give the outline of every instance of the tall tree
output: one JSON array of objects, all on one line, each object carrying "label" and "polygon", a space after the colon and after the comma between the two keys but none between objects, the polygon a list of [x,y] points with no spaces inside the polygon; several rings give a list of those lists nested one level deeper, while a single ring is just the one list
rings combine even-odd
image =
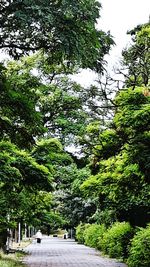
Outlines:
[{"label": "tall tree", "polygon": [[18,145],[23,148],[28,147],[35,143],[34,137],[44,132],[44,128],[43,123],[42,116],[38,110],[36,110],[36,104],[39,97],[37,91],[42,85],[37,77],[31,74],[29,69],[24,70],[14,62],[9,63],[6,68],[2,67],[1,72],[2,82],[0,100],[1,104],[0,111],[0,123],[1,127],[0,132],[0,137],[10,138],[12,142]]},{"label": "tall tree", "polygon": [[[9,136],[12,142],[16,143],[21,147],[31,147],[35,141],[35,137],[42,136],[46,131],[48,136],[53,137],[58,137],[64,145],[76,144],[81,136],[85,133],[85,126],[91,122],[100,120],[102,125],[108,113],[109,106],[112,107],[111,101],[111,97],[107,98],[107,93],[111,94],[110,90],[103,85],[92,86],[85,88],[75,82],[72,81],[69,74],[78,70],[77,66],[68,68],[63,64],[48,64],[46,54],[44,57],[42,53],[38,53],[33,55],[22,58],[18,61],[12,61],[8,62],[6,67],[1,70],[1,74],[3,77],[3,87],[1,88],[2,92],[0,98],[2,104],[0,109],[1,117],[1,136]],[[27,142],[23,142],[25,138]]]},{"label": "tall tree", "polygon": [[[0,212],[0,240],[3,233],[7,234],[6,233],[7,228],[14,227],[17,221],[22,219],[26,219],[25,214],[26,206],[25,204],[29,194],[36,193],[40,190],[45,190],[52,191],[52,171],[46,167],[42,165],[37,163],[35,159],[27,152],[19,150],[15,145],[10,142],[2,141],[0,143],[0,195],[1,195],[0,202],[1,209]],[[4,235],[4,239],[1,245],[4,245],[3,242],[6,241],[6,235]]]},{"label": "tall tree", "polygon": [[13,57],[18,58],[19,56],[32,51],[33,52],[42,49],[48,53],[50,62],[62,62],[63,60],[67,60],[68,64],[76,62],[81,66],[85,68],[89,67],[101,71],[103,68],[103,56],[108,53],[110,46],[113,42],[109,33],[97,30],[95,26],[96,22],[100,15],[99,15],[101,5],[98,1],[92,0],[75,1],[73,2],[69,0],[51,1],[24,0],[22,1],[17,0],[9,1],[3,0],[0,4],[0,27],[1,31],[0,48],[4,49]]},{"label": "tall tree", "polygon": [[137,27],[127,33],[132,35],[132,45],[127,49],[126,49],[122,52],[123,58],[123,66],[125,66],[126,67],[128,71],[128,75],[126,75],[126,85],[135,87],[136,86],[140,86],[145,85],[146,87],[149,83],[150,75],[150,24],[148,23],[146,24],[137,26]]},{"label": "tall tree", "polygon": [[134,225],[145,226],[149,219],[149,185],[150,187],[149,174],[150,161],[149,152],[149,141],[150,124],[149,120],[150,116],[150,94],[148,89],[136,87],[133,91],[132,88],[122,90],[115,99],[118,109],[114,118],[114,125],[113,129],[107,130],[100,134],[99,139],[99,145],[95,146],[93,151],[97,158],[95,165],[96,175],[91,176],[88,180],[83,183],[82,188],[85,193],[89,197],[93,197],[97,196],[99,200],[98,207],[99,219],[102,223],[107,221],[110,223],[115,219],[129,221]]},{"label": "tall tree", "polygon": [[89,198],[90,199],[85,199],[80,189],[80,184],[81,186],[82,182],[86,180],[90,174],[90,171],[88,167],[82,168],[77,168],[76,164],[74,163],[69,165],[62,168],[58,168],[57,186],[56,189],[54,196],[55,205],[54,209],[60,213],[63,217],[65,219],[65,223],[64,226],[68,228],[72,228],[77,226],[80,222],[80,221],[84,221],[84,222],[91,219],[91,215],[96,208],[95,202]]}]

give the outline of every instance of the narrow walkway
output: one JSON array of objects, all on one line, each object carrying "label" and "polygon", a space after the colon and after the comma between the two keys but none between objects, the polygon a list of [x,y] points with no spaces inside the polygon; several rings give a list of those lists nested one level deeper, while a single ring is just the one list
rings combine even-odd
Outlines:
[{"label": "narrow walkway", "polygon": [[25,249],[26,252],[31,253],[25,257],[23,262],[29,267],[127,267],[125,264],[117,262],[117,261],[100,256],[100,253],[94,249],[78,244],[74,241],[69,239],[65,240],[60,238],[50,237],[44,237],[41,244],[37,244],[35,240],[34,242]]}]

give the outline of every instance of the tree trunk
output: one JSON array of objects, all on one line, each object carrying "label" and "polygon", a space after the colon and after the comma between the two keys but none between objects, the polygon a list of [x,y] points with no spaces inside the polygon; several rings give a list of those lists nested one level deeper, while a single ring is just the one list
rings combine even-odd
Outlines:
[{"label": "tree trunk", "polygon": [[7,235],[7,230],[2,231],[4,232],[0,232],[0,248],[4,251],[6,251],[6,247]]}]

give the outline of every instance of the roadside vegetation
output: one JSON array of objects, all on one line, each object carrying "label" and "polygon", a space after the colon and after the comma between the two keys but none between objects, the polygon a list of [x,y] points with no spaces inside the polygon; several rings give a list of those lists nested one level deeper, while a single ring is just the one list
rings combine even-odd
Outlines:
[{"label": "roadside vegetation", "polygon": [[22,256],[25,254],[21,253],[15,253],[7,255],[2,252],[0,252],[0,267],[22,267],[26,266],[21,262]]},{"label": "roadside vegetation", "polygon": [[128,222],[123,222],[121,223],[117,222],[110,227],[106,229],[104,225],[92,224],[81,224],[77,226],[76,233],[76,238],[79,243],[84,244],[91,247],[99,249],[103,254],[108,256],[112,258],[116,258],[122,261],[127,262],[128,267],[148,267],[150,263],[150,224],[145,228],[139,228],[133,229]]},{"label": "roadside vegetation", "polygon": [[[122,52],[122,59],[113,75],[108,74],[106,59],[114,43],[111,33],[97,29],[96,22],[100,18],[101,4],[95,0],[72,1],[68,0],[59,1],[15,0],[9,1],[3,0],[0,4],[1,23],[0,28],[0,51],[9,54],[10,59],[0,63],[0,196],[0,248],[4,249],[8,240],[18,241],[23,237],[27,238],[33,236],[38,229],[47,234],[53,233],[59,229],[68,230],[70,236],[74,236],[75,228],[78,241],[87,245],[98,248],[111,257],[116,257],[128,262],[129,267],[150,267],[149,250],[149,216],[150,200],[149,196],[150,188],[150,83],[150,22],[138,25],[127,33],[131,36],[131,42]],[[98,80],[86,87],[74,81],[74,76],[80,72],[88,69],[95,72]],[[6,259],[1,255],[3,263],[15,262],[16,259]]]}]

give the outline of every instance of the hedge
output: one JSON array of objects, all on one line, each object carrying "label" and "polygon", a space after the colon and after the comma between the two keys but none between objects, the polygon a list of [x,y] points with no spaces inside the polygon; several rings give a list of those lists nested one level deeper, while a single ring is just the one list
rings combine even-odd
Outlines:
[{"label": "hedge", "polygon": [[140,228],[139,230],[133,238],[131,244],[130,250],[129,253],[129,257],[127,261],[128,266],[131,267],[150,267],[150,226],[149,224],[147,228]]},{"label": "hedge", "polygon": [[85,245],[96,248],[100,248],[99,245],[99,244],[98,240],[102,239],[103,235],[106,230],[105,226],[103,225],[92,224],[85,229],[84,233]]},{"label": "hedge", "polygon": [[126,259],[128,255],[128,247],[130,243],[131,238],[133,237],[133,233],[134,233],[132,228],[128,222],[117,222],[113,224],[111,228],[110,228],[104,233],[103,238],[100,242],[101,242],[101,248],[104,253],[109,255],[110,257]]}]

